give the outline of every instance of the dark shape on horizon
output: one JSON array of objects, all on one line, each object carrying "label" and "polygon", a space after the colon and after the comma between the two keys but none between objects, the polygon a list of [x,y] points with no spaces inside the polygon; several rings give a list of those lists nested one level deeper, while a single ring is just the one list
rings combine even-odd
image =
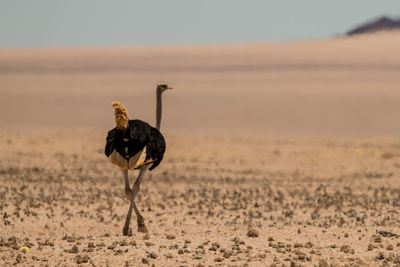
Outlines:
[{"label": "dark shape on horizon", "polygon": [[382,17],[381,17],[365,23],[351,30],[346,33],[347,36],[351,36],[360,34],[371,33],[382,31],[393,30],[400,30],[400,18],[398,19],[394,19],[384,16]]}]

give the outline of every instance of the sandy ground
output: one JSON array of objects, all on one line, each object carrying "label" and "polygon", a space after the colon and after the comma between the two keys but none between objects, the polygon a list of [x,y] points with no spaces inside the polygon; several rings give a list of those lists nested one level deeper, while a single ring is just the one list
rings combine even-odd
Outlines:
[{"label": "sandy ground", "polygon": [[[400,243],[398,235],[400,195],[399,185],[400,163],[400,141],[394,138],[349,139],[345,138],[271,138],[251,136],[209,134],[187,135],[167,133],[168,149],[164,163],[145,178],[137,201],[149,230],[149,235],[137,233],[136,220],[132,224],[133,236],[122,237],[122,229],[129,203],[123,196],[123,180],[120,171],[108,162],[103,153],[104,134],[83,130],[65,132],[57,131],[1,132],[0,185],[0,207],[2,214],[1,241],[0,245],[2,265],[22,264],[27,265],[69,266],[83,261],[92,266],[137,266],[143,264],[171,266],[221,266],[309,265],[376,265],[400,263]],[[25,254],[17,250],[24,246],[30,247],[30,252]]]},{"label": "sandy ground", "polygon": [[[88,266],[307,266],[400,265],[400,240],[398,207],[400,203],[400,125],[397,119],[400,114],[399,84],[400,56],[398,49],[400,33],[385,33],[354,38],[275,44],[227,45],[204,47],[131,48],[99,48],[0,50],[0,219],[0,265],[68,266],[80,264]],[[109,163],[103,152],[107,129],[114,127],[111,101],[119,100],[127,105],[132,118],[140,118],[154,124],[155,86],[157,81],[168,81],[175,89],[165,94],[162,129],[167,143],[167,150],[163,163],[144,178],[137,201],[149,231],[148,235],[138,233],[135,218],[132,225],[132,236],[122,237],[122,229],[129,203],[124,197],[122,176],[118,169]],[[20,247],[28,247],[30,251],[20,251]],[[131,172],[132,181],[137,173]]]}]

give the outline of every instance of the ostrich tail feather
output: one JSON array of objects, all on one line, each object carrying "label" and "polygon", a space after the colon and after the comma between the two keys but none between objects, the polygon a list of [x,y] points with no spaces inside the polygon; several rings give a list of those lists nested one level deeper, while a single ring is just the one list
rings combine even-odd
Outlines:
[{"label": "ostrich tail feather", "polygon": [[116,125],[117,129],[122,130],[126,129],[128,126],[128,120],[129,122],[128,115],[128,111],[124,105],[122,103],[118,102],[112,102],[112,107],[114,108],[115,118]]}]

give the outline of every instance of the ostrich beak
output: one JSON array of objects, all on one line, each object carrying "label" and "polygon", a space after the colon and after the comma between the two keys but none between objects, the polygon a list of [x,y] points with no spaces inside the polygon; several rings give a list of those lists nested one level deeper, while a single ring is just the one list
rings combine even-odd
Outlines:
[{"label": "ostrich beak", "polygon": [[173,89],[173,87],[168,87],[165,89]]}]

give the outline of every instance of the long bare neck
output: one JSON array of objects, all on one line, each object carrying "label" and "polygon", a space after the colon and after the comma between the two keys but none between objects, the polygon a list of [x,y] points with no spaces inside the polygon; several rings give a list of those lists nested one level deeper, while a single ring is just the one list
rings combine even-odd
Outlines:
[{"label": "long bare neck", "polygon": [[159,131],[161,123],[162,109],[162,94],[161,90],[157,89],[156,92],[157,97],[156,110],[156,127]]}]

